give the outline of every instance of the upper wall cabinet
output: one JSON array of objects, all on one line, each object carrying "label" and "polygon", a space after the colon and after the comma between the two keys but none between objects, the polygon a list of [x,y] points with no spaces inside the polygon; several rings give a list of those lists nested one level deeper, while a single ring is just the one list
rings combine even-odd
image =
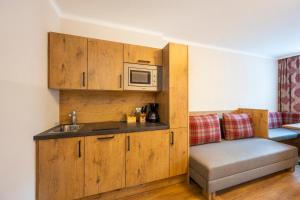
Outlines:
[{"label": "upper wall cabinet", "polygon": [[123,90],[123,84],[122,86],[123,78],[123,44],[114,42],[93,39],[89,39],[88,42],[88,89],[95,90]]},{"label": "upper wall cabinet", "polygon": [[145,64],[150,65],[155,65],[162,66],[162,50],[160,49],[153,48],[140,46],[127,44],[124,44],[124,62],[133,63]]},{"label": "upper wall cabinet", "polygon": [[58,89],[86,89],[87,87],[87,39],[82,37],[68,35],[56,33],[49,33],[49,69],[48,80],[49,88]]}]

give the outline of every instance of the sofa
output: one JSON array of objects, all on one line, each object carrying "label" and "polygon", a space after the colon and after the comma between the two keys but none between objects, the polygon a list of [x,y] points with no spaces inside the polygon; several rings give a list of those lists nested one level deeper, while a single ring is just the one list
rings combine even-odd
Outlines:
[{"label": "sofa", "polygon": [[275,141],[285,141],[300,138],[300,131],[292,130],[284,128],[282,126],[287,124],[300,123],[300,113],[296,112],[269,112],[268,115],[268,138]]},{"label": "sofa", "polygon": [[[292,146],[256,136],[261,134],[256,131],[265,128],[265,126],[261,121],[260,117],[263,116],[260,110],[255,111],[256,114],[251,113],[253,110],[249,114],[252,118],[253,128],[255,131],[255,137],[233,140],[229,140],[221,139],[215,142],[190,146],[189,165],[189,175],[198,185],[202,187],[204,193],[208,199],[214,199],[217,191],[230,187],[286,169],[293,171],[298,160],[298,155],[297,148]],[[239,112],[248,111],[250,110],[239,110],[234,112]],[[192,130],[190,126],[190,133]]]}]

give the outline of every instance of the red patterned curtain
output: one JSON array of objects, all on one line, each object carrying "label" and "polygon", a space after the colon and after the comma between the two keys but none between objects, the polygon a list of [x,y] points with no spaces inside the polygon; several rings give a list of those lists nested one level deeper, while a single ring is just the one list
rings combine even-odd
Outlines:
[{"label": "red patterned curtain", "polygon": [[283,111],[292,112],[300,112],[300,56],[296,56],[292,57],[279,60],[278,61],[278,83],[279,81],[278,88],[278,107],[280,112],[285,112]]}]

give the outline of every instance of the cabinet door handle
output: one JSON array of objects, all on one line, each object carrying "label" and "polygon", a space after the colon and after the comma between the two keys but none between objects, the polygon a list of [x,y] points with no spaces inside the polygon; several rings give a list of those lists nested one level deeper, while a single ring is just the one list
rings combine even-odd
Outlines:
[{"label": "cabinet door handle", "polygon": [[100,137],[96,139],[98,140],[103,140],[114,139],[115,136],[108,136],[106,137]]},{"label": "cabinet door handle", "polygon": [[79,140],[78,143],[78,157],[81,158],[81,140]]},{"label": "cabinet door handle", "polygon": [[83,72],[82,75],[82,86],[85,87],[85,72]]},{"label": "cabinet door handle", "polygon": [[130,151],[130,136],[127,136],[127,151]]},{"label": "cabinet door handle", "polygon": [[170,144],[173,145],[174,143],[174,132],[172,130],[171,133]]},{"label": "cabinet door handle", "polygon": [[151,62],[147,60],[138,60],[139,63],[145,63],[149,64]]},{"label": "cabinet door handle", "polygon": [[119,78],[119,87],[122,88],[122,75],[120,73]]}]

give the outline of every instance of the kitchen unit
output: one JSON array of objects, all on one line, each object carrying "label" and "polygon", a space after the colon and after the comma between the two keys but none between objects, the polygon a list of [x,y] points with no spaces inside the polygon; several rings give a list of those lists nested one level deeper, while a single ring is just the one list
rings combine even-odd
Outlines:
[{"label": "kitchen unit", "polygon": [[[187,180],[188,146],[187,69],[188,64],[187,60],[188,52],[187,46],[170,43],[163,49],[158,49],[76,36],[67,35],[58,33],[49,33],[49,89],[60,89],[59,111],[60,124],[66,124],[70,123],[69,113],[73,110],[77,110],[77,117],[80,129],[73,131],[61,132],[55,127],[33,137],[36,141],[36,180],[36,196],[38,200],[75,199],[99,199],[113,197],[121,197],[180,182]],[[161,90],[155,91],[124,91],[124,67],[127,63],[162,67]],[[137,123],[129,124],[125,122],[125,116],[135,108],[140,107],[151,102],[159,104],[159,111],[161,122],[151,123]]]}]

